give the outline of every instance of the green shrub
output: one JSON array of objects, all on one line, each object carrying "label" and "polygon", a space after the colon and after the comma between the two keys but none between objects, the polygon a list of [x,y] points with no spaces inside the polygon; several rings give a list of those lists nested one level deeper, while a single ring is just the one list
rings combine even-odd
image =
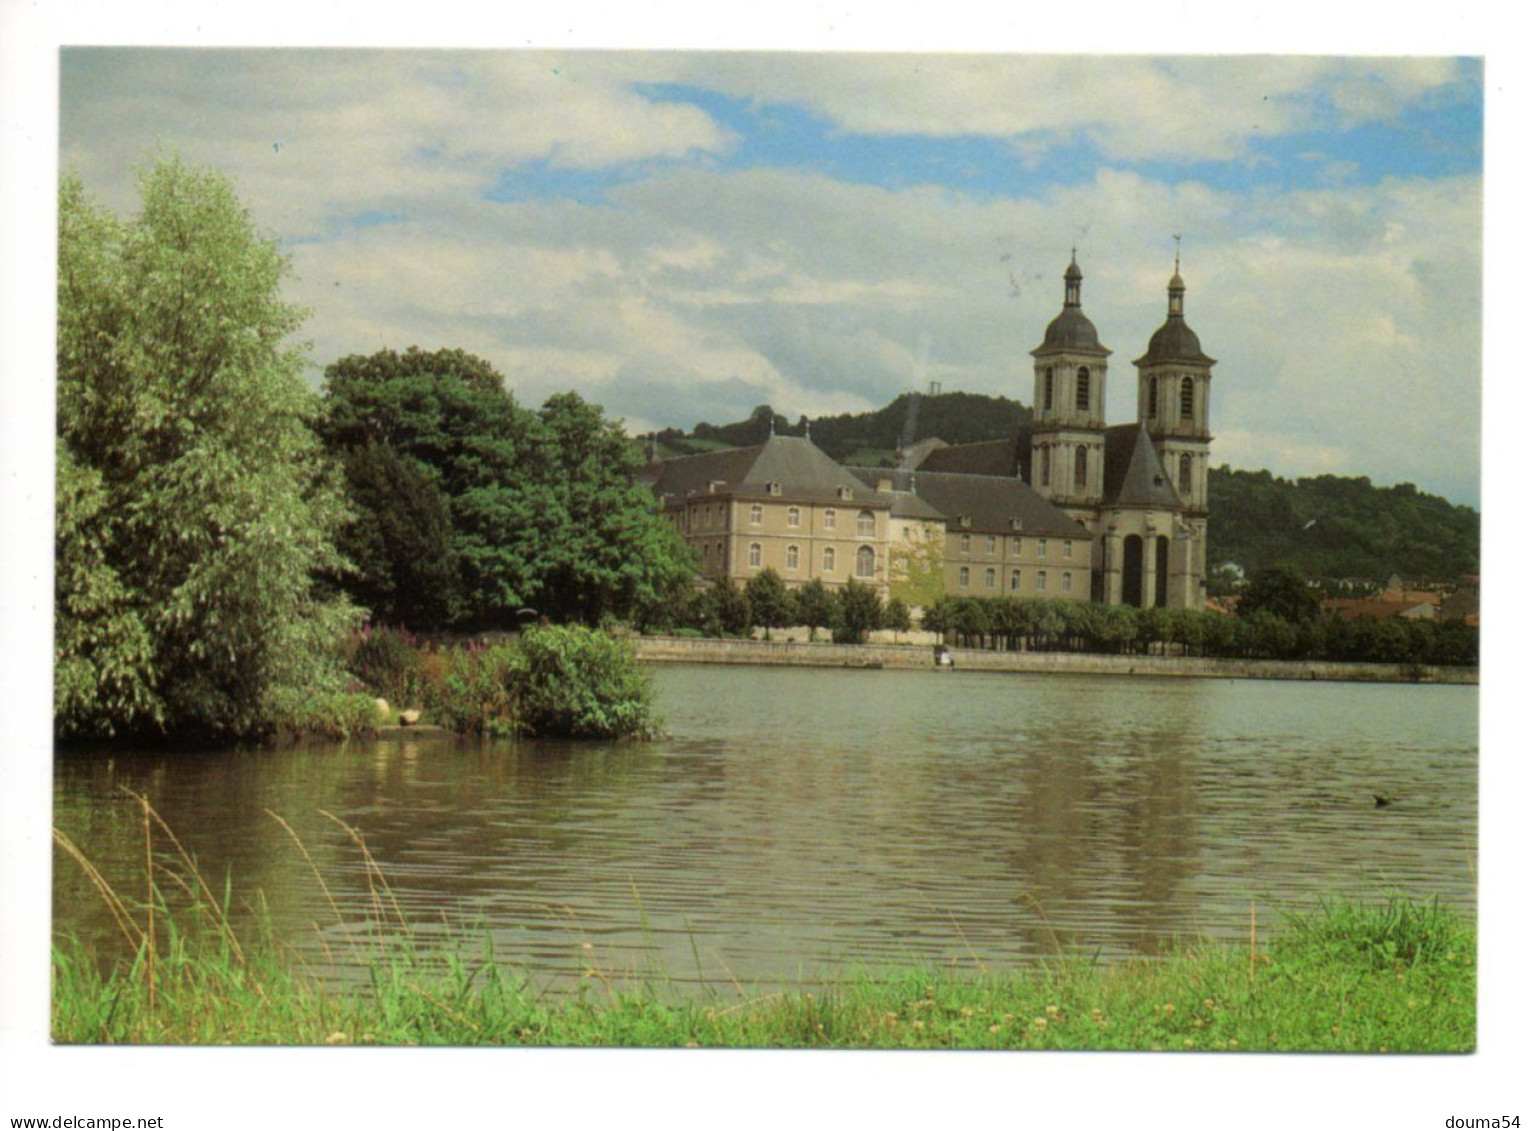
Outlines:
[{"label": "green shrub", "polygon": [[651,685],[637,665],[631,643],[594,631],[573,626],[533,628],[522,635],[516,647],[514,661],[520,731],[537,737],[592,738],[647,737],[657,732],[658,722],[653,714]]},{"label": "green shrub", "polygon": [[517,668],[518,648],[508,644],[489,646],[474,644],[437,653],[439,676],[425,682],[423,704],[431,720],[450,729],[465,733],[479,733],[497,737],[509,737],[521,732],[516,690],[519,680]]},{"label": "green shrub", "polygon": [[354,647],[348,666],[350,671],[377,695],[398,706],[419,701],[424,690],[421,667],[423,651],[413,635],[406,631],[384,627],[374,628],[366,627],[354,635]]}]

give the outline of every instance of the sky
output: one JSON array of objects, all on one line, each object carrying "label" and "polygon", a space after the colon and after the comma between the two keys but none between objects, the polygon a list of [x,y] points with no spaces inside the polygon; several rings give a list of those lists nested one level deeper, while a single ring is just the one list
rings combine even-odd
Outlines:
[{"label": "sky", "polygon": [[523,404],[572,388],[637,431],[737,420],[765,402],[790,417],[870,410],[929,384],[1032,401],[1032,350],[1063,301],[1062,274],[1077,247],[1085,308],[1109,349],[1108,419],[1128,422],[1135,413],[1136,359],[1163,320],[1178,235],[1189,322],[1213,358],[1213,462],[1289,475],[1366,475],[1479,506],[1484,82],[1481,57],[1208,55],[1188,56],[541,50],[239,50],[68,48],[60,55],[60,160],[102,204],[127,214],[136,206],[135,169],[165,152],[227,173],[262,230],[291,255],[290,300],[309,309],[311,380],[338,357],[387,349],[460,347],[491,361]]}]

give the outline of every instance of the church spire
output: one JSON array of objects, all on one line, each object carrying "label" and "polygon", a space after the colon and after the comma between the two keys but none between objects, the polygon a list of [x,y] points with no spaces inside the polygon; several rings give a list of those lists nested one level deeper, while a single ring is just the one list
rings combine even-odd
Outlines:
[{"label": "church spire", "polygon": [[1184,318],[1184,297],[1186,288],[1180,273],[1180,245],[1181,237],[1178,233],[1173,236],[1176,244],[1174,272],[1168,286],[1168,314],[1170,318]]},{"label": "church spire", "polygon": [[1083,276],[1077,262],[1077,248],[1071,248],[1071,262],[1064,275],[1065,287],[1065,307],[1079,308],[1081,304],[1081,284]]}]

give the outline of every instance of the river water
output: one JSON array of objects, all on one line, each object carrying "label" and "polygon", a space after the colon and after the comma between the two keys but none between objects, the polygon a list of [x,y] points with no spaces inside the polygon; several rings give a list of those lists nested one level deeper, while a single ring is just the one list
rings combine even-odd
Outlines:
[{"label": "river water", "polygon": [[[241,924],[262,912],[281,938],[334,978],[355,974],[370,923],[407,924],[417,943],[492,951],[543,988],[565,989],[584,976],[626,981],[659,972],[673,987],[761,990],[909,963],[998,971],[1059,953],[1152,954],[1176,937],[1247,938],[1252,906],[1259,931],[1324,898],[1407,893],[1474,910],[1476,874],[1477,688],[1469,687],[659,665],[650,669],[671,738],[650,744],[483,743],[444,738],[202,753],[60,754],[55,765],[55,823],[126,899],[143,893],[144,817],[126,788],[146,796],[216,889],[228,883]],[[77,934],[104,957],[119,953],[123,940],[79,864],[55,853],[55,931]],[[178,869],[174,848],[156,832],[156,858]],[[374,871],[341,821],[364,841]]]}]

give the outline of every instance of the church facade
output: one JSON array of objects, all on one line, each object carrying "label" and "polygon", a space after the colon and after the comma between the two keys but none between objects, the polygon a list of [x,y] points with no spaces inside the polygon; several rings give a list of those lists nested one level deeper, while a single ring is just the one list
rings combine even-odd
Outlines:
[{"label": "church facade", "polygon": [[[641,474],[682,538],[696,550],[702,578],[730,577],[742,583],[769,566],[793,586],[815,578],[833,586],[855,580],[919,606],[939,595],[1045,597],[1135,606],[1201,609],[1206,597],[1210,383],[1214,364],[1185,320],[1185,285],[1177,267],[1169,283],[1167,316],[1137,360],[1137,420],[1109,426],[1104,417],[1109,351],[1081,305],[1083,275],[1074,257],[1064,275],[1064,305],[1032,352],[1033,420],[1013,438],[930,448],[895,469],[839,466],[805,437],[772,436],[761,445],[653,462]],[[911,574],[923,562],[925,577]]]}]

